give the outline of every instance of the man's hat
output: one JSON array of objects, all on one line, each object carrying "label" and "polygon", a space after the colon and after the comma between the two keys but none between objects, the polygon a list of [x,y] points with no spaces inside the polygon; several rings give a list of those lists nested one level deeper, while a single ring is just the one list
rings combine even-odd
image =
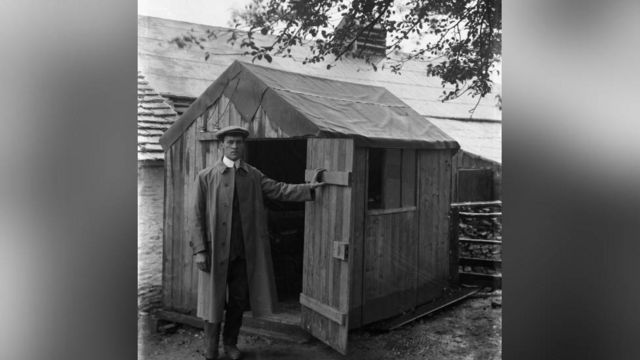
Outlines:
[{"label": "man's hat", "polygon": [[238,135],[244,137],[242,138],[247,138],[249,135],[249,131],[246,129],[242,127],[238,126],[227,126],[217,131],[216,136],[219,140],[223,140],[224,136],[229,135]]}]

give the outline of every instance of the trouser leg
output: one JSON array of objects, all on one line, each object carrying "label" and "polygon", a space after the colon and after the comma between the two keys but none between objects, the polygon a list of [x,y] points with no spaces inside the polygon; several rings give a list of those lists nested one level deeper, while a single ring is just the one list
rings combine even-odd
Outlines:
[{"label": "trouser leg", "polygon": [[208,359],[217,359],[218,355],[218,348],[220,329],[220,323],[213,323],[205,321],[204,327],[205,337],[205,357]]},{"label": "trouser leg", "polygon": [[236,345],[240,328],[242,324],[243,311],[248,307],[249,297],[248,280],[246,270],[246,263],[244,259],[234,259],[229,265],[227,282],[228,290],[228,300],[226,309],[224,330],[223,331],[223,343],[226,345]]}]

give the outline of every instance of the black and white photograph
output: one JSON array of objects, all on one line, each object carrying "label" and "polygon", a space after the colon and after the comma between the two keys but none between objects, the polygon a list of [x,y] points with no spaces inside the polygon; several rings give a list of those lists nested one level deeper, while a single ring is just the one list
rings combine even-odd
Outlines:
[{"label": "black and white photograph", "polygon": [[0,86],[4,124],[0,132],[1,326],[0,359],[312,359],[630,359],[640,359],[640,285],[638,281],[640,189],[637,65],[640,1],[598,1],[314,0],[190,0],[90,1],[5,1],[0,12],[2,35]]},{"label": "black and white photograph", "polygon": [[392,1],[388,0],[138,1],[137,59],[138,211],[138,354],[140,359],[502,359],[502,177],[501,0]]},{"label": "black and white photograph", "polygon": [[638,220],[640,212],[640,127],[637,120],[640,2],[630,1],[358,0],[180,0],[90,1],[6,1],[0,10],[2,129],[0,133],[0,272],[1,296],[0,359],[66,360],[287,359],[333,360],[640,359],[640,302]]}]

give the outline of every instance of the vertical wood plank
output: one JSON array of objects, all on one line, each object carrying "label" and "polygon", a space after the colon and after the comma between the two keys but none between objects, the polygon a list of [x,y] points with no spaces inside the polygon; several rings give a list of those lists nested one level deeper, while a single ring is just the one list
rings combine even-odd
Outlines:
[{"label": "vertical wood plank", "polygon": [[[344,192],[336,186],[328,187],[333,190],[328,208],[331,213],[332,211],[334,216],[329,223],[331,235],[328,239],[333,239],[333,241],[348,241],[348,237],[344,237],[342,226],[344,222],[342,218],[345,206],[341,206],[344,202]],[[329,262],[329,273],[332,278],[328,286],[328,292],[329,304],[339,309],[340,289],[340,283],[342,274],[340,267],[341,260],[333,258],[333,255],[328,255],[332,258]],[[345,142],[340,142],[329,148],[331,153],[327,157],[331,166],[338,170],[344,170],[344,160]],[[332,241],[327,241],[329,253],[332,254]]]},{"label": "vertical wood plank", "polygon": [[432,233],[436,241],[436,251],[433,258],[436,264],[436,276],[439,281],[443,281],[444,276],[443,271],[443,252],[444,240],[439,236],[441,224],[439,211],[440,205],[440,188],[439,186],[442,175],[441,159],[440,152],[433,152],[433,156],[431,157],[433,169],[433,186],[430,191],[431,191],[430,199],[433,207],[431,215],[433,219],[432,222]]},{"label": "vertical wood plank", "polygon": [[220,120],[218,108],[219,110],[220,98],[207,110],[207,116],[204,123],[204,127],[209,131],[214,131],[220,127],[219,118]]},{"label": "vertical wood plank", "polygon": [[441,194],[440,201],[441,201],[439,210],[441,218],[441,236],[445,244],[444,259],[445,259],[444,270],[444,276],[451,280],[453,269],[457,274],[457,261],[453,264],[451,264],[451,242],[449,241],[450,237],[449,214],[450,205],[452,201],[451,187],[450,187],[452,175],[452,160],[453,152],[449,151],[441,151],[442,160],[441,161],[443,169],[442,174]]},{"label": "vertical wood plank", "polygon": [[172,268],[174,264],[173,259],[173,244],[175,239],[173,235],[173,217],[174,187],[173,160],[173,146],[165,152],[165,189],[163,239],[163,275],[162,279],[163,285],[163,304],[165,308],[173,309],[173,293],[172,295],[173,285]]},{"label": "vertical wood plank", "polygon": [[266,117],[263,108],[260,106],[252,123],[252,127],[255,135],[254,136],[258,138],[263,138],[265,137],[264,126],[265,119]]},{"label": "vertical wood plank", "polygon": [[411,149],[404,149],[402,152],[402,184],[401,188],[402,194],[401,207],[415,206],[416,182],[415,184],[416,176],[416,165],[415,150]]},{"label": "vertical wood plank", "polygon": [[362,303],[363,291],[364,263],[363,259],[364,229],[364,215],[366,204],[367,149],[362,147],[357,147],[354,151],[353,171],[352,178],[353,183],[352,192],[352,201],[351,208],[353,213],[352,217],[351,228],[352,233],[349,254],[351,258],[351,266],[350,270],[351,280],[350,301],[349,322],[350,328],[356,328],[362,325]]},{"label": "vertical wood plank", "polygon": [[[208,147],[211,143],[209,141],[203,142],[194,139],[194,150],[195,158],[194,162],[195,166],[193,172],[193,178],[191,192],[188,196],[193,198],[193,192],[195,192],[195,183],[198,173],[206,167],[207,167],[206,160]],[[195,313],[197,309],[197,300],[199,276],[197,267],[192,263],[191,268],[192,272],[191,277],[192,280],[190,294],[188,308]],[[206,128],[207,123],[211,112],[216,111],[214,103],[207,111],[204,115],[198,118],[196,123],[197,129],[196,131],[200,131],[198,129]],[[191,198],[192,206],[196,205],[192,203],[196,200]],[[201,236],[194,232],[192,236]],[[193,257],[191,257],[191,261],[193,262]]]},{"label": "vertical wood plank", "polygon": [[419,195],[419,237],[418,284],[417,303],[420,304],[426,302],[433,296],[439,295],[440,285],[437,280],[434,255],[436,251],[436,239],[433,233],[433,218],[431,214],[434,208],[431,199],[435,169],[433,167],[432,153],[427,150],[420,150],[418,153],[419,169],[419,182],[420,186]]},{"label": "vertical wood plank", "polygon": [[229,125],[232,126],[239,126],[240,124],[239,118],[239,114],[234,104],[230,101],[228,107],[229,121]]},{"label": "vertical wood plank", "polygon": [[189,243],[194,241],[195,235],[193,227],[193,215],[194,199],[193,194],[195,190],[196,166],[196,156],[197,152],[196,145],[197,142],[196,135],[198,120],[183,133],[185,150],[184,153],[184,168],[183,172],[184,180],[184,206],[182,210],[184,219],[184,239],[182,242],[183,249],[182,258],[182,268],[183,286],[181,299],[181,303],[184,309],[192,311],[197,300],[197,278],[194,278],[194,271],[195,267],[193,261],[192,250]]},{"label": "vertical wood plank", "polygon": [[[327,216],[329,215],[329,210],[327,204],[330,198],[330,188],[320,188],[319,216],[315,225],[317,232],[314,245],[316,248],[318,256],[316,258],[316,287],[312,292],[312,296],[320,300],[324,303],[327,303],[327,293],[325,289],[326,285],[326,277],[327,265],[325,265],[326,259],[326,254],[324,241],[322,241],[323,235],[330,236],[327,232],[328,232]],[[325,146],[326,142],[321,139],[316,140],[318,153],[317,155],[319,164],[318,167],[325,168],[325,163],[326,151]]]},{"label": "vertical wood plank", "polygon": [[184,192],[185,184],[185,149],[186,145],[184,135],[174,142],[177,150],[173,160],[176,171],[175,186],[175,203],[176,209],[174,212],[174,236],[175,242],[174,247],[173,260],[175,263],[173,267],[174,289],[173,297],[175,309],[181,312],[186,310],[183,302],[184,280],[184,276],[183,269],[184,265],[183,256],[185,244],[185,236],[184,232],[185,228],[185,215],[184,210],[185,196]]},{"label": "vertical wood plank", "polygon": [[[352,243],[351,232],[351,223],[353,222],[352,193],[352,187],[335,187],[340,194],[335,207],[340,210],[336,213],[341,223],[338,231],[340,231],[340,239],[347,242]],[[337,286],[338,290],[338,298],[337,307],[343,312],[348,313],[349,309],[349,304],[351,284],[350,264],[349,261],[345,261],[334,259],[334,263],[338,265],[340,276]],[[353,171],[353,167],[354,147],[353,140],[343,138],[340,142],[340,151],[338,159],[338,170],[345,171]],[[348,330],[348,325],[345,330]]]},{"label": "vertical wood plank", "polygon": [[220,128],[225,128],[223,127],[229,126],[229,108],[228,110],[229,101],[227,97],[223,95],[222,95],[218,101],[218,121]]}]

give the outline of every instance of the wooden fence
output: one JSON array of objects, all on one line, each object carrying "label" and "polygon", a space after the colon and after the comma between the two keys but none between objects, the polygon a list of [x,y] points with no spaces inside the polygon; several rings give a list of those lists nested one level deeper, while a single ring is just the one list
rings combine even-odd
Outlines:
[{"label": "wooden fence", "polygon": [[461,284],[487,286],[496,289],[502,287],[502,201],[491,201],[489,202],[471,202],[451,204],[450,215],[452,231],[450,233],[453,248],[458,251],[458,276]]}]

